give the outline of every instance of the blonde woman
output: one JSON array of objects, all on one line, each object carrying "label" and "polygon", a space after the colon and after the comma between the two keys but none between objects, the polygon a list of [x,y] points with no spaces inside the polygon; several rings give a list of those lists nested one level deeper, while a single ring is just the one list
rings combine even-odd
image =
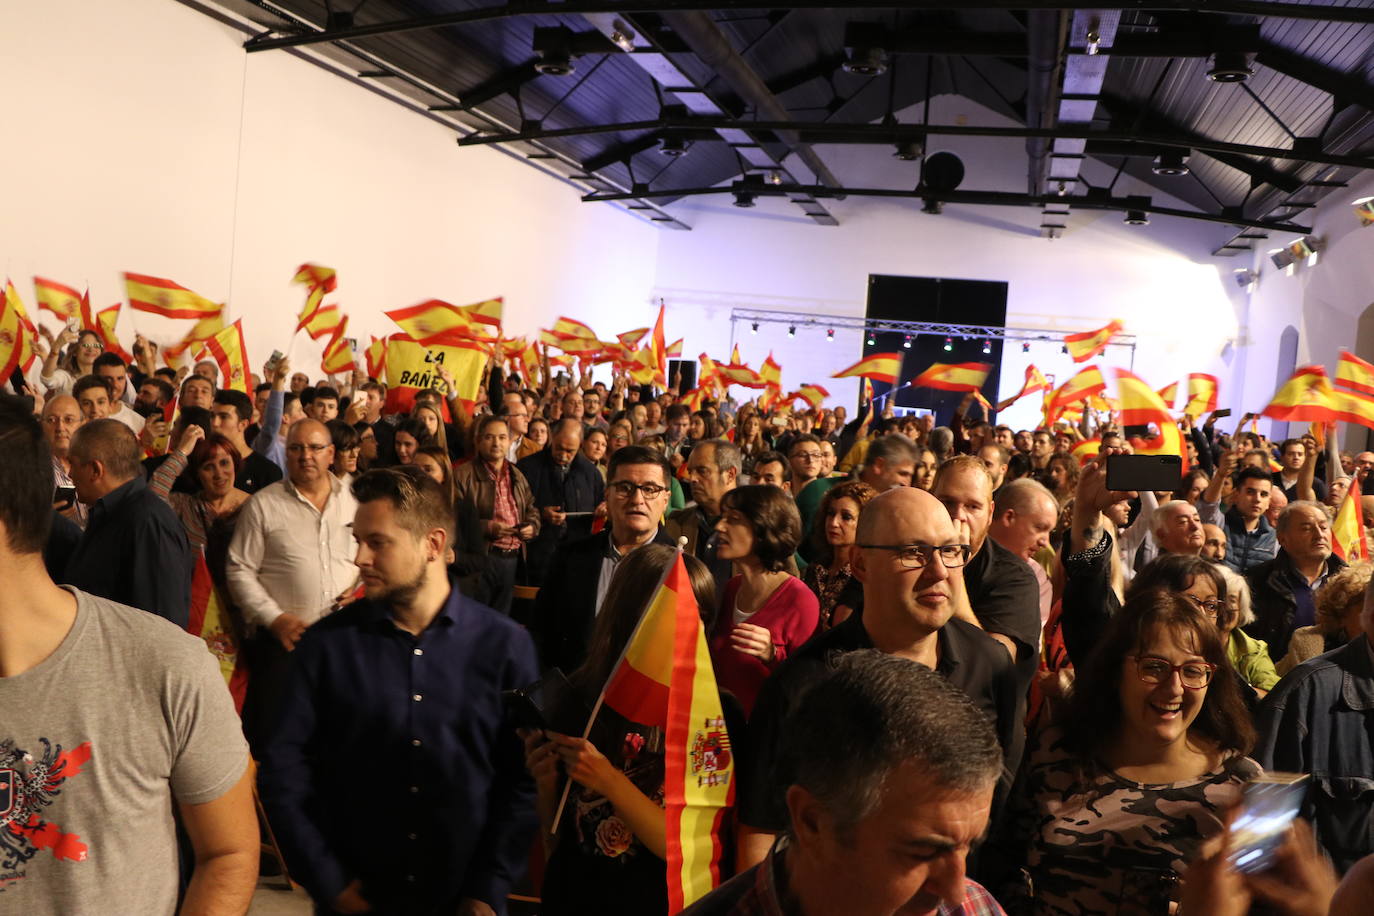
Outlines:
[{"label": "blonde woman", "polygon": [[1374,565],[1367,561],[1357,561],[1351,563],[1324,583],[1315,596],[1315,624],[1294,630],[1286,655],[1276,663],[1276,671],[1281,677],[1307,659],[1340,647],[1363,632],[1360,621],[1365,592],[1370,583]]}]

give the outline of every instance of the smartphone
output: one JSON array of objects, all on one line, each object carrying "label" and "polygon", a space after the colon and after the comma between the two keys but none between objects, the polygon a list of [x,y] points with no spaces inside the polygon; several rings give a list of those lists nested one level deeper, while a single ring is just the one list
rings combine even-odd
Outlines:
[{"label": "smartphone", "polygon": [[66,326],[67,330],[74,331],[78,330],[79,326],[78,320],[74,317],[67,319]]},{"label": "smartphone", "polygon": [[1171,491],[1177,488],[1182,478],[1182,460],[1179,456],[1163,455],[1122,455],[1108,455],[1106,485],[1109,490],[1122,491]]},{"label": "smartphone", "polygon": [[1231,408],[1225,408],[1223,409],[1219,409],[1212,413],[1213,418],[1218,419],[1225,418],[1231,416],[1232,412]]},{"label": "smartphone", "polygon": [[1300,810],[1308,788],[1308,774],[1268,772],[1246,783],[1240,812],[1231,825],[1232,847],[1229,857],[1233,867],[1244,873],[1259,873],[1272,866],[1275,851],[1282,844],[1285,832]]},{"label": "smartphone", "polygon": [[584,731],[590,714],[560,668],[552,668],[536,682],[524,688],[504,691],[502,695],[511,722],[515,727],[555,731],[562,734],[579,735]]},{"label": "smartphone", "polygon": [[9,380],[10,384],[15,395],[22,395],[24,388],[27,384],[27,380],[21,367],[16,367],[12,373]]},{"label": "smartphone", "polygon": [[64,511],[71,508],[75,504],[76,498],[76,488],[73,486],[62,486],[60,485],[55,487],[53,502],[54,502],[54,507],[60,511]]},{"label": "smartphone", "polygon": [[268,361],[267,366],[268,371],[274,371],[279,365],[284,356],[284,354],[279,350],[274,350],[271,355]]}]

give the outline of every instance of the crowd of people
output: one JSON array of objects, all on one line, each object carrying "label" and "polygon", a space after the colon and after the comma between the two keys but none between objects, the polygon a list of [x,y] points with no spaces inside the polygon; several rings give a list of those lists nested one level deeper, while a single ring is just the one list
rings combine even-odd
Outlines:
[{"label": "crowd of people", "polygon": [[[321,914],[503,913],[513,890],[538,898],[537,913],[667,913],[664,732],[606,710],[585,722],[660,580],[681,555],[702,617],[735,765],[734,805],[719,824],[725,882],[689,913],[1151,914],[1356,913],[1374,889],[1374,607],[1370,564],[1333,553],[1332,518],[1374,465],[1374,452],[1342,453],[1335,426],[1274,443],[1242,422],[1180,418],[1184,472],[1172,492],[1110,491],[1106,467],[1133,445],[1109,415],[1028,431],[988,422],[967,398],[944,424],[878,404],[799,409],[720,396],[689,408],[671,390],[546,372],[538,384],[490,368],[475,407],[432,388],[404,400],[364,373],[316,381],[276,358],[246,392],[222,388],[214,361],[173,372],[140,337],[131,364],[103,350],[98,335],[68,331],[51,340],[39,381],[0,403],[0,573],[10,593],[0,609],[0,909],[37,913],[245,912],[259,867],[259,839],[271,838]],[[1301,814],[1264,874],[1242,874],[1231,861],[1229,828],[1248,782],[1271,770],[1309,777]],[[559,668],[577,708],[517,730],[509,697]],[[1361,522],[1374,526],[1374,496],[1362,496]]]}]

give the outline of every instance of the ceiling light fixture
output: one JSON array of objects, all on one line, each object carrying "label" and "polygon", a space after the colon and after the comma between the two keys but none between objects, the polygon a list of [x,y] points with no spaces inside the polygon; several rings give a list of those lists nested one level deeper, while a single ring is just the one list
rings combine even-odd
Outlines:
[{"label": "ceiling light fixture", "polygon": [[771,170],[767,176],[767,182],[775,186],[779,186],[783,184],[783,176],[781,172],[777,170]]},{"label": "ceiling light fixture", "polygon": [[909,349],[912,347],[912,339],[910,335],[906,335],[904,339],[903,346],[904,348]]},{"label": "ceiling light fixture", "polygon": [[870,331],[867,338],[867,345],[871,347],[876,345],[876,341],[874,333]]},{"label": "ceiling light fixture", "polygon": [[1030,350],[1030,343],[1023,341],[1021,345],[1021,349],[1023,353],[1028,353]]},{"label": "ceiling light fixture", "polygon": [[855,75],[869,77],[879,76],[886,72],[887,66],[887,55],[885,49],[875,46],[854,48],[842,66],[844,72]]},{"label": "ceiling light fixture", "polygon": [[991,341],[985,338],[983,345],[982,352],[985,355],[992,353],[992,348]]},{"label": "ceiling light fixture", "polygon": [[1086,37],[1085,51],[1087,55],[1094,56],[1100,53],[1100,46],[1101,36],[1096,27],[1087,32]]},{"label": "ceiling light fixture", "polygon": [[661,155],[671,158],[677,158],[686,155],[688,151],[688,143],[684,138],[675,136],[666,136],[661,139],[658,151]]},{"label": "ceiling light fixture", "polygon": [[943,349],[948,352],[953,350],[953,346],[952,337],[946,337]]},{"label": "ceiling light fixture", "polygon": [[759,329],[759,323],[754,321],[751,325],[751,334],[757,334]]},{"label": "ceiling light fixture", "polygon": [[793,339],[796,335],[796,326],[789,326],[788,331],[788,337]]},{"label": "ceiling light fixture", "polygon": [[610,36],[611,41],[615,44],[625,53],[632,53],[635,49],[635,33],[620,20],[614,20],[613,31]]},{"label": "ceiling light fixture", "polygon": [[1170,177],[1187,175],[1190,171],[1188,163],[1189,154],[1187,150],[1172,149],[1161,151],[1155,156],[1152,167],[1152,172],[1157,175]]},{"label": "ceiling light fixture", "polygon": [[1145,210],[1128,210],[1123,220],[1124,224],[1135,226],[1144,226],[1149,225],[1149,217]]},{"label": "ceiling light fixture", "polygon": [[914,161],[919,160],[923,152],[923,143],[912,140],[900,142],[895,145],[895,150],[892,157],[902,161]]},{"label": "ceiling light fixture", "polygon": [[1227,83],[1242,82],[1248,79],[1253,73],[1249,66],[1247,55],[1242,51],[1217,51],[1213,57],[1213,67],[1207,71],[1206,77],[1211,81]]},{"label": "ceiling light fixture", "polygon": [[827,329],[827,342],[834,342],[835,333],[833,329]]},{"label": "ceiling light fixture", "polygon": [[1069,189],[1068,183],[1064,181],[1059,181],[1057,185],[1057,196],[1062,197],[1067,196]]}]

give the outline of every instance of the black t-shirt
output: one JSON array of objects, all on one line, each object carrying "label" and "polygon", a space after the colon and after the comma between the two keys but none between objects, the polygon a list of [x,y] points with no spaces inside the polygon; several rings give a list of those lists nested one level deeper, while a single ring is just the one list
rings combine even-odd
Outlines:
[{"label": "black t-shirt", "polygon": [[1041,624],[1039,606],[1039,584],[1027,562],[989,537],[977,555],[971,558],[964,570],[964,579],[973,612],[984,629],[1011,639],[1017,645],[1017,659],[1015,665],[1020,695],[1024,697],[1038,667]]},{"label": "black t-shirt", "polygon": [[[784,798],[790,779],[790,765],[777,754],[785,723],[807,691],[827,674],[834,658],[852,651],[875,648],[860,617],[856,616],[815,637],[785,661],[763,685],[749,720],[749,756],[744,760],[740,778],[740,820],[758,830],[781,832],[789,823]],[[938,673],[965,692],[993,721],[1007,764],[997,798],[1003,799],[1018,765],[1024,734],[1018,714],[1017,680],[1006,650],[977,627],[953,618],[938,632]]]},{"label": "black t-shirt", "polygon": [[247,457],[242,458],[239,471],[235,481],[235,486],[251,495],[282,478],[283,474],[281,469],[275,462],[255,451],[251,451]]}]

